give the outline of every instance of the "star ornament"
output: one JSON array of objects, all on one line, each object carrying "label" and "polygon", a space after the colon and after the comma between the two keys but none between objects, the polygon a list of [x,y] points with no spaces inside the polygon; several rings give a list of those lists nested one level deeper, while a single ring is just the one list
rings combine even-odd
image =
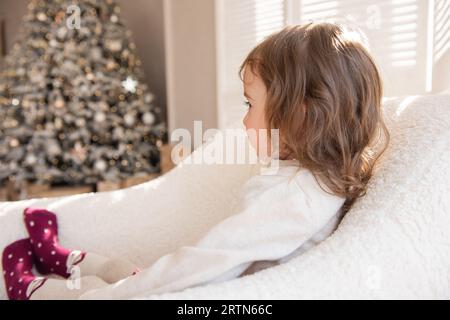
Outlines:
[{"label": "star ornament", "polygon": [[137,86],[138,82],[130,77],[126,77],[128,78],[124,81],[122,83],[123,88],[128,92],[135,93],[136,91]]}]

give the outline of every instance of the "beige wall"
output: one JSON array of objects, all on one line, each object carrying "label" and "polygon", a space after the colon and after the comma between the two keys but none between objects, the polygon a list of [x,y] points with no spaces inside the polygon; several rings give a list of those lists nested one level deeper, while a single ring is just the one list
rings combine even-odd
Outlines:
[{"label": "beige wall", "polygon": [[[123,12],[122,16],[125,24],[133,33],[133,38],[137,46],[137,53],[142,61],[147,83],[152,91],[156,96],[156,103],[160,105],[164,111],[166,108],[166,89],[165,66],[164,35],[164,27],[163,0],[119,0]],[[13,43],[20,28],[22,19],[27,9],[28,0],[0,0],[0,17],[5,20],[6,30],[5,29],[7,49],[9,49]]]},{"label": "beige wall", "polygon": [[176,128],[184,128],[190,130],[193,134],[193,120],[203,120],[203,130],[210,128],[217,128],[216,67],[215,0],[165,0],[165,27],[166,35],[168,102],[169,128],[170,132]]},{"label": "beige wall", "polygon": [[0,0],[0,17],[5,23],[5,28],[4,33],[5,37],[6,49],[7,50],[11,47],[15,40],[17,34],[20,28],[22,22],[22,18],[27,11],[28,0]]},{"label": "beige wall", "polygon": [[167,106],[166,97],[165,56],[164,27],[163,0],[119,0],[122,9],[124,22],[128,28],[132,31],[134,40],[137,47],[137,53],[142,62],[147,82],[150,88],[156,95],[156,101],[165,111]]},{"label": "beige wall", "polygon": [[448,51],[437,61],[433,73],[433,93],[445,93],[450,94],[450,50],[446,50]]}]

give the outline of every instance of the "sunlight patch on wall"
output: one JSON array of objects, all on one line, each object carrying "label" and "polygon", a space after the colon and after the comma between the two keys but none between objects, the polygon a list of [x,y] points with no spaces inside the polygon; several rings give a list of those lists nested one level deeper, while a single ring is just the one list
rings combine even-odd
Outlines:
[{"label": "sunlight patch on wall", "polygon": [[450,47],[450,0],[435,0],[434,25],[434,64],[438,61],[449,51]]},{"label": "sunlight patch on wall", "polygon": [[255,17],[255,38],[256,42],[261,42],[264,38],[275,30],[278,30],[282,28],[284,24],[284,0],[255,1],[254,3]]},{"label": "sunlight patch on wall", "polygon": [[417,32],[418,28],[418,6],[415,0],[392,0],[391,5],[392,7],[390,16],[390,22],[391,26],[390,31],[390,62],[393,67],[411,67],[416,65],[417,61],[417,40],[418,36]]}]

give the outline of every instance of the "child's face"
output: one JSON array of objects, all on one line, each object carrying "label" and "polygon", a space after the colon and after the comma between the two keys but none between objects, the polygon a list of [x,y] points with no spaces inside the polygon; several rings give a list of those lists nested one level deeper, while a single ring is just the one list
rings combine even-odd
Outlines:
[{"label": "child's face", "polygon": [[[267,132],[267,128],[265,118],[265,106],[267,94],[266,86],[260,77],[252,71],[250,67],[245,67],[243,78],[244,94],[248,103],[248,110],[243,120],[243,123],[247,131],[250,142],[257,152],[259,157],[270,156],[270,140],[266,144],[262,143],[260,147],[259,136],[264,137]],[[260,133],[260,129],[265,129],[265,131]],[[256,134],[250,134],[249,130],[254,132]]]}]

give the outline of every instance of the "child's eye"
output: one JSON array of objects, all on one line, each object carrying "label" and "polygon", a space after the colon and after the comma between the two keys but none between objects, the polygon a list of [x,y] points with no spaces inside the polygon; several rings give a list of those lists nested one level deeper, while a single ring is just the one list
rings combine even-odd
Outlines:
[{"label": "child's eye", "polygon": [[250,109],[251,107],[251,103],[248,101],[244,101],[244,104],[248,106]]}]

